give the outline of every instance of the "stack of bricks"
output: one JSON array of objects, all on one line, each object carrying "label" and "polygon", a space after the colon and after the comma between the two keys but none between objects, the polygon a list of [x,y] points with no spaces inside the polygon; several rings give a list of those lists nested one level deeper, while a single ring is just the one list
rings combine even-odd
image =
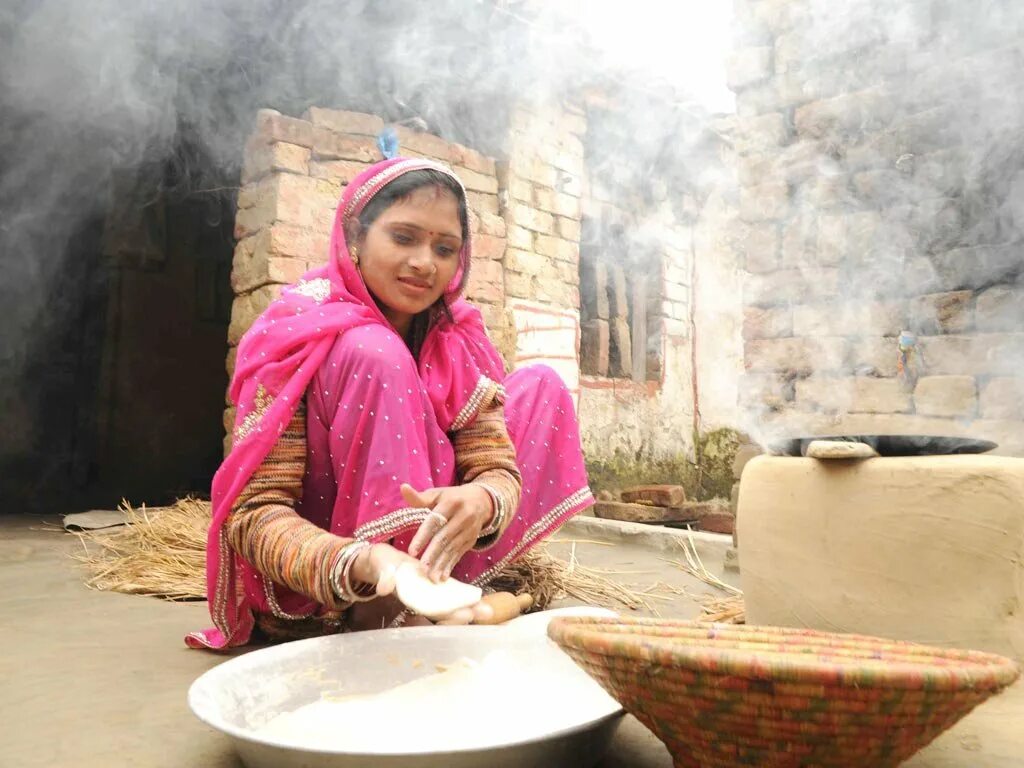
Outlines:
[{"label": "stack of bricks", "polygon": [[584,263],[581,271],[582,281],[582,312],[585,319],[581,324],[581,344],[580,359],[581,371],[586,374],[605,377],[626,378],[632,376],[632,341],[629,320],[629,290],[626,272],[622,262],[610,261],[600,257],[594,258],[584,254]]},{"label": "stack of bricks", "polygon": [[586,121],[581,110],[571,105],[547,106],[518,106],[513,115],[507,153],[509,161],[499,164],[498,175],[501,191],[501,211],[507,227],[507,250],[505,256],[505,295],[510,299],[522,299],[574,310],[579,308],[579,269],[581,202],[584,168],[583,140],[586,130]]},{"label": "stack of bricks", "polygon": [[[692,228],[680,209],[686,194],[669,188],[666,178],[652,178],[645,163],[637,160],[635,138],[635,117],[612,102],[594,106],[588,114],[590,128],[588,178],[584,196],[584,228],[581,244],[581,307],[582,311],[581,372],[597,377],[630,378],[643,369],[645,379],[656,381],[663,377],[665,342],[676,343],[689,336],[690,283]],[[644,355],[644,366],[635,365],[637,355]],[[643,313],[633,312],[641,304]],[[639,321],[644,328],[633,327]]]},{"label": "stack of bricks", "polygon": [[[736,17],[741,41],[729,68],[730,85],[737,94],[737,156],[746,279],[744,329],[746,374],[741,386],[741,404],[805,424],[804,415],[861,416],[856,422],[879,431],[954,431],[970,422],[969,431],[1024,447],[1024,292],[1016,284],[1021,275],[1020,232],[998,221],[1000,197],[989,157],[1018,157],[1023,148],[1019,115],[1006,116],[997,99],[988,102],[978,83],[1016,83],[1024,74],[1016,37],[1024,26],[1024,12],[1010,0],[993,0],[1007,29],[1002,40],[960,28],[956,19],[934,13],[933,4],[917,0],[900,5],[912,24],[899,35],[885,33],[890,0],[875,0],[839,10],[818,0],[738,0]],[[903,329],[916,334],[920,378],[897,377],[898,337]],[[991,145],[964,139],[973,129]]]},{"label": "stack of bricks", "polygon": [[[280,294],[284,286],[295,282],[309,269],[326,263],[333,217],[344,187],[369,165],[381,159],[376,139],[384,127],[383,120],[372,115],[312,107],[300,120],[271,110],[259,111],[255,130],[246,145],[235,227],[236,246],[231,281],[235,295],[228,335],[230,348],[227,360],[229,377],[233,372],[237,343],[259,314]],[[466,297],[480,307],[492,336],[500,342],[509,335],[504,313],[506,224],[499,212],[498,184],[495,161],[475,151],[431,135],[398,128],[402,155],[430,157],[450,165],[466,187],[473,233],[473,265]],[[225,426],[229,442],[234,420],[234,408],[225,410]]]},{"label": "stack of bricks", "polygon": [[[640,203],[627,212],[624,201],[601,200],[591,195],[586,199],[585,232],[581,246],[581,308],[582,312],[580,364],[582,373],[598,377],[629,378],[634,374],[634,355],[645,354],[645,379],[659,380],[662,374],[665,339],[672,342],[688,337],[690,228],[660,219],[655,225],[655,215]],[[658,240],[654,248],[642,248],[645,258],[638,261],[628,258],[629,253],[639,250],[630,237],[644,227],[636,225],[638,221],[657,228]],[[643,329],[634,329],[634,302],[644,302]],[[624,235],[616,237],[609,231],[620,227]],[[609,222],[621,223],[622,227],[608,226]]]}]

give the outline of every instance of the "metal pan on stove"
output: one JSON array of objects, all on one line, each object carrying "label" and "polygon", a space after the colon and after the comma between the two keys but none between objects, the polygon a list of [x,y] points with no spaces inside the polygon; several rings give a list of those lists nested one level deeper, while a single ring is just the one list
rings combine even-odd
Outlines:
[{"label": "metal pan on stove", "polygon": [[787,456],[806,456],[808,446],[813,441],[817,440],[864,443],[870,446],[882,457],[969,454],[985,453],[996,448],[998,444],[991,441],[971,438],[942,436],[905,435],[822,435],[820,436],[792,438],[773,443],[770,447],[772,453]]}]

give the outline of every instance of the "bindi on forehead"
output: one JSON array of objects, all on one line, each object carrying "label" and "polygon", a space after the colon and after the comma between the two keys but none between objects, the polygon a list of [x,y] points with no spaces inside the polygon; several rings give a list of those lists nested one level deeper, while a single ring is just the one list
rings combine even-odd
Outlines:
[{"label": "bindi on forehead", "polygon": [[433,230],[411,221],[407,221],[402,219],[397,219],[388,222],[389,226],[408,228],[422,233],[430,237],[438,237],[451,239],[461,241],[461,235],[447,230]]},{"label": "bindi on forehead", "polygon": [[446,191],[431,187],[416,190],[407,198],[397,201],[381,215],[380,220],[390,226],[403,226],[415,229],[433,236],[440,236],[461,240],[461,225],[459,220],[457,199]]}]

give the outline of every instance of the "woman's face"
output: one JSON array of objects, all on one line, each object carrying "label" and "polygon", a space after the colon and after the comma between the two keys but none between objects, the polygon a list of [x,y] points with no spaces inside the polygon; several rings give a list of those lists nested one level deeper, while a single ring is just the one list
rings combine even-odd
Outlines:
[{"label": "woman's face", "polygon": [[457,199],[448,191],[432,186],[417,188],[405,200],[399,200],[381,213],[365,232],[357,237],[359,268],[367,288],[377,301],[384,315],[402,336],[408,332],[413,316],[429,308],[441,297],[458,270],[462,238]]}]

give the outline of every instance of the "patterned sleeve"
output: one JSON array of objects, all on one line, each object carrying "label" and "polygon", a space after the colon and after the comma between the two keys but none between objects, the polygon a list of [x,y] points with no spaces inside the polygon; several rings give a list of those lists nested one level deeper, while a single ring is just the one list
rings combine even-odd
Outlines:
[{"label": "patterned sleeve", "polygon": [[306,455],[306,409],[304,401],[297,409],[286,429],[238,496],[226,524],[227,537],[233,549],[261,573],[272,581],[313,599],[331,610],[343,610],[348,605],[338,600],[331,587],[330,574],[342,548],[352,540],[335,536],[301,517],[294,508],[301,497]]},{"label": "patterned sleeve", "polygon": [[474,549],[484,550],[494,545],[498,541],[517,510],[521,492],[521,475],[516,462],[515,450],[507,431],[500,389],[496,389],[481,406],[475,419],[469,424],[454,433],[454,449],[458,474],[463,483],[480,483],[486,485],[499,495],[507,512],[500,529],[494,533],[480,539]]}]

